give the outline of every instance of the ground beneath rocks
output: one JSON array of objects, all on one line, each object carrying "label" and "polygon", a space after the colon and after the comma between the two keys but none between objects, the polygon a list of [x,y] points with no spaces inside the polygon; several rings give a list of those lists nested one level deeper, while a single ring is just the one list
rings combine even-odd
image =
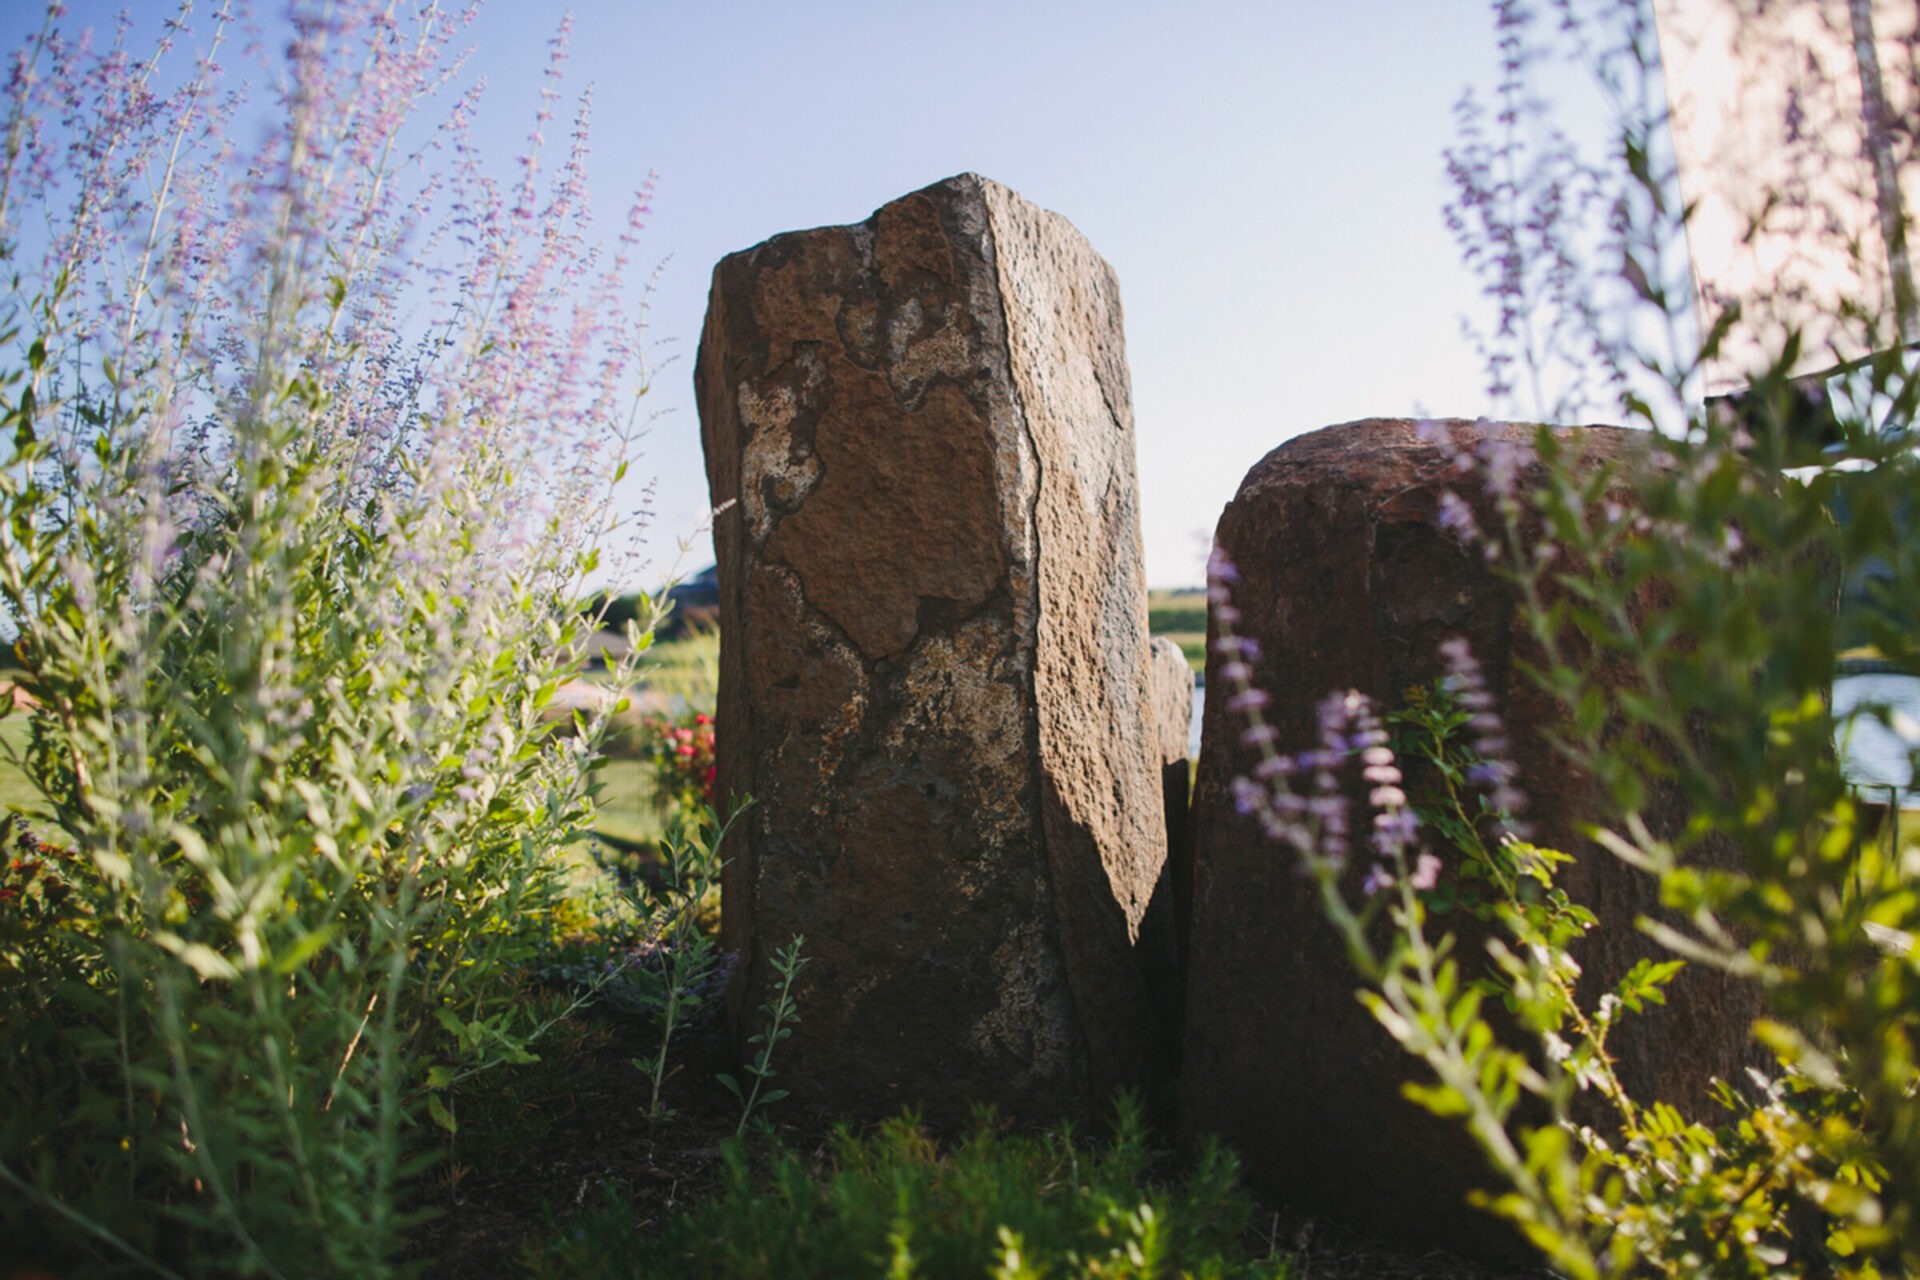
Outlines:
[{"label": "ground beneath rocks", "polygon": [[[676,1039],[672,1057],[677,1066],[663,1093],[673,1116],[648,1125],[646,1080],[632,1062],[656,1054],[659,1041],[646,1020],[608,1010],[589,1010],[566,1023],[542,1050],[542,1061],[454,1098],[460,1132],[448,1142],[446,1155],[428,1176],[422,1207],[437,1214],[415,1234],[414,1257],[428,1260],[426,1275],[448,1279],[510,1276],[523,1250],[540,1248],[576,1209],[598,1207],[610,1196],[628,1205],[643,1227],[657,1226],[712,1189],[721,1145],[736,1129],[739,1105],[714,1076],[733,1067],[716,1026],[697,1026]],[[1290,1256],[1290,1280],[1546,1280],[1550,1271],[1491,1268],[1439,1252],[1416,1253],[1271,1204],[1257,1214],[1246,1245],[1254,1256]],[[797,1151],[824,1151],[835,1118],[785,1101],[771,1115],[786,1141]],[[1163,1167],[1170,1178],[1180,1173],[1170,1151]]]}]

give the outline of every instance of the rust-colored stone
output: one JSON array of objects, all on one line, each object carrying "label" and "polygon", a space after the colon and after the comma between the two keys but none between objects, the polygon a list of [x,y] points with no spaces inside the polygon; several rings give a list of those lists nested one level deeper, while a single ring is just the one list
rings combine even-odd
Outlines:
[{"label": "rust-colored stone", "polygon": [[801,1023],[776,1056],[782,1086],[844,1112],[871,1116],[911,1103],[937,1115],[962,1115],[976,1101],[1030,1117],[1098,1112],[1112,1087],[1146,1083],[1150,1027],[1136,938],[1164,856],[1157,750],[1148,719],[1146,614],[1129,389],[1115,276],[1069,223],[989,181],[967,174],[894,201],[862,224],[782,235],[717,265],[696,374],[719,557],[722,651],[717,736],[721,794],[754,797],[726,851],[722,937],[744,962],[729,1004],[736,1036],[750,1035],[771,985],[770,951],[803,932],[810,961],[797,988]]},{"label": "rust-colored stone", "polygon": [[[1548,745],[1561,712],[1516,666],[1532,652],[1515,589],[1439,522],[1442,493],[1456,487],[1486,530],[1499,528],[1491,505],[1408,420],[1372,420],[1324,429],[1286,442],[1253,468],[1219,522],[1217,542],[1238,569],[1239,630],[1262,646],[1254,680],[1274,698],[1268,715],[1285,753],[1315,745],[1317,704],[1330,692],[1356,688],[1385,710],[1443,673],[1439,642],[1456,635],[1468,639],[1506,723],[1537,841],[1577,855],[1560,883],[1601,920],[1578,950],[1590,1001],[1653,949],[1634,921],[1658,911],[1657,884],[1581,838],[1581,823],[1602,816],[1595,785]],[[1505,1224],[1465,1206],[1465,1193],[1492,1178],[1458,1124],[1434,1119],[1400,1096],[1400,1085],[1425,1070],[1401,1051],[1354,998],[1358,982],[1340,938],[1324,918],[1316,887],[1232,805],[1230,781],[1250,765],[1222,698],[1207,703],[1192,820],[1196,830],[1195,881],[1181,1105],[1185,1133],[1219,1132],[1239,1150],[1254,1184],[1284,1200],[1410,1240],[1499,1257],[1521,1251]],[[1632,1092],[1706,1112],[1710,1077],[1734,1078],[1751,1054],[1748,1030],[1760,1007],[1752,988],[1697,967],[1672,987],[1669,1006],[1625,1019],[1609,1042]],[[1644,446],[1642,433],[1592,426],[1565,432],[1587,465],[1624,461]],[[1528,447],[1536,427],[1452,420],[1440,425],[1459,449],[1489,438]],[[1459,929],[1461,956],[1481,956],[1486,934],[1458,913],[1436,923]],[[1678,835],[1687,814],[1671,797],[1649,814],[1661,836]],[[1357,900],[1368,859],[1353,857],[1346,888]],[[1537,463],[1520,473],[1522,486],[1539,482]],[[1602,670],[1594,678],[1618,684],[1623,674]],[[1220,663],[1209,653],[1210,688]]]}]

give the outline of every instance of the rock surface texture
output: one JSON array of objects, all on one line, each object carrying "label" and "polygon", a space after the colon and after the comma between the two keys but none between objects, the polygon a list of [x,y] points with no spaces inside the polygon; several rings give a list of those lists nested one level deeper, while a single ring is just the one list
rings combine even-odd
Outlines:
[{"label": "rock surface texture", "polygon": [[773,981],[769,953],[801,933],[809,961],[796,988],[801,1022],[775,1058],[780,1084],[804,1099],[863,1116],[913,1104],[942,1117],[984,1100],[1020,1117],[1095,1113],[1115,1086],[1144,1084],[1151,1032],[1137,935],[1164,859],[1158,749],[1147,701],[1148,640],[1129,388],[1116,277],[1070,224],[991,181],[965,174],[892,202],[861,224],[780,235],[717,265],[695,376],[716,523],[722,644],[717,736],[719,794],[753,797],[725,851],[723,939],[743,960],[728,1005],[738,1040],[757,1030]]},{"label": "rock surface texture", "polygon": [[[1577,855],[1560,883],[1601,920],[1579,949],[1589,1004],[1651,947],[1633,922],[1659,909],[1654,882],[1579,838],[1580,822],[1600,816],[1593,787],[1546,744],[1559,711],[1516,667],[1531,652],[1514,589],[1440,524],[1441,495],[1457,487],[1486,530],[1500,527],[1491,505],[1408,420],[1375,420],[1328,428],[1284,443],[1252,469],[1218,524],[1217,542],[1238,569],[1239,631],[1261,645],[1253,680],[1272,695],[1269,717],[1285,754],[1317,745],[1316,708],[1327,693],[1355,688],[1389,710],[1409,687],[1431,683],[1445,671],[1436,647],[1449,636],[1467,638],[1505,719],[1536,841]],[[1232,802],[1231,779],[1251,767],[1222,698],[1208,700],[1192,820],[1196,829],[1195,882],[1180,1108],[1184,1134],[1219,1133],[1241,1152],[1251,1182],[1282,1200],[1406,1239],[1494,1257],[1524,1253],[1502,1223],[1464,1206],[1466,1192],[1491,1178],[1459,1125],[1435,1120],[1399,1095],[1418,1069],[1354,998],[1357,982],[1339,936],[1323,919],[1317,890]],[[1623,1020],[1610,1042],[1630,1089],[1706,1113],[1710,1077],[1740,1078],[1758,1005],[1751,991],[1698,967],[1673,986],[1669,1006]],[[1530,444],[1534,427],[1454,421],[1438,424],[1457,449]],[[1596,427],[1575,429],[1587,465],[1627,457],[1644,438],[1639,432]],[[1437,923],[1459,929],[1461,957],[1484,956],[1484,938],[1456,914]],[[1670,800],[1651,814],[1665,836],[1679,833],[1686,813]],[[1354,856],[1345,887],[1356,901],[1368,859]],[[1209,653],[1210,688],[1220,661]]]},{"label": "rock surface texture", "polygon": [[[1141,930],[1140,950],[1145,962],[1151,1003],[1160,1027],[1168,1028],[1150,1065],[1158,1078],[1178,1075],[1179,1029],[1183,1026],[1187,951],[1192,893],[1192,850],[1190,821],[1192,741],[1195,684],[1193,672],[1178,644],[1162,635],[1152,639],[1149,662],[1150,699],[1156,735],[1167,857]],[[1157,1119],[1172,1120],[1170,1109],[1156,1110]]]},{"label": "rock surface texture", "polygon": [[1191,747],[1194,707],[1194,674],[1178,644],[1162,635],[1152,639],[1150,658],[1150,689],[1158,735],[1158,753],[1168,853],[1162,888],[1155,900],[1165,897],[1176,939],[1177,965],[1184,965],[1192,886],[1189,812],[1191,796]]},{"label": "rock surface texture", "polygon": [[1189,760],[1195,676],[1178,644],[1165,636],[1156,636],[1151,639],[1150,658],[1150,683],[1159,763],[1165,767]]}]

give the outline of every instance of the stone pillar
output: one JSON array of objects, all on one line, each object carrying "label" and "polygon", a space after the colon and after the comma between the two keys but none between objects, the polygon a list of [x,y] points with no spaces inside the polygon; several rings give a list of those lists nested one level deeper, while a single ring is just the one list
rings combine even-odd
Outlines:
[{"label": "stone pillar", "polygon": [[1144,1084],[1151,1032],[1135,941],[1164,857],[1158,759],[1147,706],[1147,629],[1129,388],[1116,277],[1070,224],[989,180],[964,174],[888,204],[864,223],[782,235],[717,265],[695,375],[716,525],[722,646],[717,732],[719,793],[754,799],[724,853],[723,940],[743,961],[729,1004],[736,1038],[752,1034],[771,990],[770,953],[797,933],[806,937],[799,1026],[775,1058],[783,1087],[840,1111],[871,1116],[912,1103],[939,1117],[984,1100],[1018,1116],[1088,1114],[1117,1086]]},{"label": "stone pillar", "polygon": [[[1217,542],[1238,569],[1239,631],[1260,644],[1253,680],[1273,697],[1268,717],[1286,754],[1317,746],[1316,709],[1326,694],[1355,687],[1385,710],[1445,672],[1437,646],[1452,636],[1467,638],[1504,718],[1537,842],[1576,854],[1560,883],[1601,918],[1578,952],[1591,1002],[1653,948],[1634,921],[1659,909],[1657,883],[1579,837],[1581,823],[1602,815],[1595,786],[1553,751],[1546,738],[1561,712],[1516,666],[1531,652],[1516,590],[1440,523],[1441,494],[1456,487],[1487,531],[1500,527],[1492,505],[1409,420],[1374,420],[1327,428],[1286,442],[1253,467],[1218,524]],[[1194,906],[1181,1086],[1182,1131],[1219,1133],[1241,1152],[1250,1182],[1279,1200],[1415,1242],[1490,1255],[1526,1255],[1504,1224],[1465,1205],[1465,1193],[1492,1178],[1458,1123],[1436,1120],[1400,1096],[1400,1084],[1423,1073],[1354,998],[1358,982],[1340,937],[1324,919],[1316,886],[1232,804],[1231,781],[1251,766],[1223,697],[1208,699],[1192,819],[1196,833]],[[1669,1006],[1623,1020],[1609,1043],[1632,1090],[1707,1114],[1710,1077],[1736,1078],[1751,1054],[1748,1029],[1760,1010],[1753,988],[1697,966],[1671,988]],[[1626,459],[1646,437],[1628,429],[1577,428],[1584,466]],[[1455,421],[1438,424],[1465,451],[1487,440],[1530,446],[1533,426]],[[1463,962],[1484,955],[1485,929],[1457,912],[1433,924],[1457,931]],[[1669,796],[1649,814],[1664,836],[1684,829],[1685,808]],[[1346,889],[1356,901],[1370,859],[1351,857]],[[1209,689],[1218,690],[1219,656],[1209,652]],[[1538,482],[1537,463],[1520,474],[1522,486]]]},{"label": "stone pillar", "polygon": [[[1168,768],[1191,760],[1190,744],[1195,686],[1193,671],[1177,643],[1164,636],[1154,636],[1150,648],[1150,684],[1156,730],[1157,755],[1161,766]],[[1187,787],[1184,775],[1180,778],[1179,791],[1184,802]]]}]

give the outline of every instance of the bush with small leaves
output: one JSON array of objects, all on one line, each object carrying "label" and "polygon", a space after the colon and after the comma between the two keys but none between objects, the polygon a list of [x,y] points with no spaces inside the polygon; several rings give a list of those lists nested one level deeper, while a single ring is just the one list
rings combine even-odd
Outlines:
[{"label": "bush with small leaves", "polygon": [[[1392,718],[1439,790],[1409,799],[1387,729],[1359,695],[1331,690],[1316,751],[1279,758],[1244,680],[1232,700],[1264,754],[1238,785],[1238,800],[1318,882],[1327,916],[1344,932],[1376,1018],[1429,1072],[1408,1093],[1467,1127],[1504,1185],[1485,1199],[1567,1275],[1882,1276],[1920,1269],[1920,893],[1920,854],[1900,830],[1900,795],[1858,786],[1835,745],[1876,727],[1895,736],[1907,771],[1920,766],[1910,714],[1886,692],[1834,697],[1836,672],[1865,645],[1879,672],[1920,674],[1920,542],[1914,539],[1916,369],[1911,268],[1894,252],[1891,290],[1864,289],[1814,317],[1830,339],[1871,355],[1825,362],[1802,344],[1809,294],[1789,276],[1758,281],[1744,306],[1711,295],[1696,326],[1691,281],[1675,254],[1695,206],[1678,199],[1651,11],[1636,0],[1552,4],[1550,22],[1521,0],[1495,0],[1504,71],[1499,112],[1463,111],[1463,143],[1448,156],[1459,196],[1448,218],[1497,307],[1498,325],[1482,339],[1496,411],[1511,417],[1523,386],[1543,418],[1621,418],[1651,428],[1644,463],[1570,466],[1566,438],[1543,427],[1528,458],[1461,456],[1460,484],[1485,486],[1501,521],[1479,529],[1456,495],[1442,519],[1517,586],[1531,654],[1525,673],[1560,704],[1556,749],[1602,790],[1590,840],[1658,883],[1664,918],[1639,922],[1668,957],[1641,964],[1589,1008],[1575,998],[1577,940],[1593,917],[1555,886],[1565,855],[1529,845],[1512,826],[1527,779],[1496,745],[1498,716],[1462,646],[1448,653],[1453,685],[1418,695]],[[1752,1030],[1773,1068],[1720,1084],[1717,1124],[1686,1120],[1673,1099],[1631,1097],[1611,1067],[1608,1031],[1660,994],[1681,963],[1715,966],[1759,988],[1769,1013]],[[1872,68],[1874,5],[1796,6],[1795,13],[1861,63],[1860,80],[1827,85],[1795,44],[1778,51],[1799,77],[1780,128],[1787,180],[1750,212],[1752,241],[1800,230],[1800,249],[1870,282],[1887,270],[1808,202],[1844,188],[1843,156],[1798,126],[1794,112],[1886,77],[1886,101],[1909,101],[1915,89],[1910,42]],[[1533,91],[1556,39],[1567,41],[1621,112],[1611,164],[1586,164]],[[1439,908],[1468,908],[1499,926],[1476,981],[1439,924]],[[1703,410],[1695,392],[1714,364],[1738,351],[1751,380],[1737,404]],[[1351,831],[1370,831],[1368,895],[1348,902],[1337,886]],[[1680,796],[1693,820],[1673,838],[1656,837],[1652,797]],[[1740,40],[1768,38],[1767,5],[1731,0]],[[1869,108],[1856,119],[1873,152],[1906,127]],[[1369,782],[1369,819],[1347,812],[1347,770]],[[1436,882],[1441,844],[1473,874],[1446,889]],[[1897,248],[1905,218],[1880,200],[1880,229]],[[1212,590],[1225,602],[1233,568],[1216,562]],[[1519,486],[1520,461],[1540,463],[1538,486]],[[1502,1002],[1509,1042],[1482,1011]],[[1239,643],[1215,612],[1224,653]],[[1598,663],[1629,678],[1596,684]],[[1631,513],[1608,495],[1632,491]]]},{"label": "bush with small leaves", "polygon": [[1051,1275],[1101,1276],[1119,1280],[1184,1277],[1281,1280],[1288,1272],[1283,1257],[1250,1258],[1241,1243],[1253,1207],[1238,1188],[1234,1160],[1210,1145],[1185,1180],[1157,1187],[1150,1180],[1151,1155],[1140,1106],[1123,1098],[1109,1142],[1088,1144],[1068,1130],[1034,1136],[1008,1134],[984,1114],[966,1135],[944,1148],[910,1114],[885,1122],[867,1136],[836,1130],[823,1163],[777,1143],[757,1156],[737,1139],[723,1149],[720,1185],[713,1195],[653,1235],[642,1235],[626,1209],[614,1204],[563,1223],[547,1249],[530,1258],[534,1275],[577,1277],[658,1276],[783,1280],[973,1276],[1025,1280]]},{"label": "bush with small leaves", "polygon": [[454,1120],[447,1091],[491,1064],[521,1062],[557,1011],[519,999],[519,967],[542,947],[560,888],[557,850],[591,824],[585,773],[600,727],[562,741],[541,718],[585,640],[577,611],[645,378],[622,277],[644,192],[615,245],[595,251],[584,190],[585,103],[567,157],[543,180],[538,137],[513,182],[497,181],[467,135],[475,97],[451,89],[458,18],[434,7],[342,0],[273,18],[285,63],[258,68],[279,118],[258,149],[239,76],[257,48],[232,49],[240,5],[171,21],[151,58],[68,31],[59,4],[15,62],[0,112],[0,425],[11,444],[0,473],[0,603],[13,622],[31,740],[23,765],[45,800],[44,845],[12,839],[0,907],[0,1221],[11,1261],[71,1274],[389,1274],[419,1207],[409,1188]]}]

